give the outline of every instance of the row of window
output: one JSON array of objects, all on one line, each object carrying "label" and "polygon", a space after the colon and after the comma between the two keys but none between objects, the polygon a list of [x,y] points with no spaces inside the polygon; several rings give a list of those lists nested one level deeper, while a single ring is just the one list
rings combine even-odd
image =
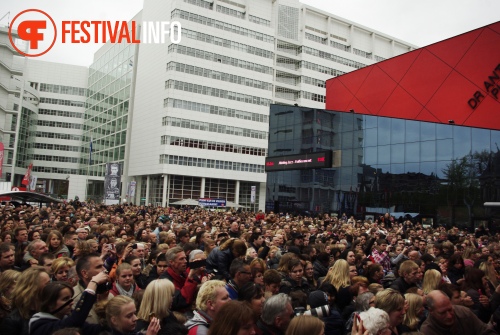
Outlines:
[{"label": "row of window", "polygon": [[84,113],[73,112],[61,110],[43,109],[39,109],[38,115],[49,115],[65,117],[82,118],[83,118],[84,114]]},{"label": "row of window", "polygon": [[335,48],[343,51],[350,52],[351,47],[334,41],[330,41],[330,46],[331,46]]},{"label": "row of window", "polygon": [[170,44],[168,51],[170,53],[174,52],[185,55],[192,56],[198,58],[220,63],[229,65],[253,71],[268,74],[272,74],[274,68],[242,60],[205,51],[189,47],[178,45],[180,44]]},{"label": "row of window", "polygon": [[160,164],[167,164],[197,167],[237,171],[257,173],[264,173],[264,166],[262,165],[243,163],[227,161],[209,159],[193,157],[188,157],[172,155],[160,155]]},{"label": "row of window", "polygon": [[309,33],[305,33],[305,38],[312,41],[326,45],[328,40],[328,38],[323,38],[319,36],[314,35]]},{"label": "row of window", "polygon": [[168,71],[174,71],[181,72],[213,79],[237,84],[256,88],[266,90],[272,91],[273,85],[269,83],[244,77],[212,70],[181,63],[173,62],[168,62],[166,69]]},{"label": "row of window", "polygon": [[274,53],[271,51],[240,43],[226,39],[194,31],[187,29],[182,29],[182,37],[184,37],[220,46],[227,48],[244,52],[254,55],[270,59],[274,58]]},{"label": "row of window", "polygon": [[324,103],[326,100],[326,96],[324,95],[314,93],[303,91],[300,92],[301,98],[302,98],[315,101],[322,102]]},{"label": "row of window", "polygon": [[303,84],[304,83],[319,87],[326,88],[326,82],[323,80],[318,79],[310,77],[305,76],[301,76],[301,80]]},{"label": "row of window", "polygon": [[260,114],[256,113],[233,109],[225,107],[211,105],[176,99],[166,98],[164,101],[164,107],[170,107],[201,112],[235,118],[265,123],[267,124],[269,119],[267,115]]},{"label": "row of window", "polygon": [[184,0],[184,2],[198,6],[204,8],[208,9],[212,9],[213,3],[214,2],[210,2],[202,0]]},{"label": "row of window", "polygon": [[45,149],[52,150],[67,151],[80,152],[81,148],[80,146],[59,145],[58,144],[38,143],[34,143],[34,148],[37,149]]},{"label": "row of window", "polygon": [[171,117],[167,116],[162,118],[162,126],[169,126],[185,128],[218,133],[246,137],[261,139],[267,139],[268,133],[264,131],[242,128],[220,124],[197,121],[185,119]]},{"label": "row of window", "polygon": [[324,66],[309,62],[305,61],[301,61],[299,66],[305,68],[322,73],[331,75],[336,77],[345,74],[346,72]]},{"label": "row of window", "polygon": [[47,173],[66,174],[78,174],[78,170],[76,169],[62,168],[54,167],[34,166],[32,170],[34,172]]},{"label": "row of window", "polygon": [[37,126],[45,126],[61,128],[78,129],[82,129],[83,124],[77,124],[65,122],[61,122],[42,120],[37,120]]},{"label": "row of window", "polygon": [[55,104],[60,105],[71,106],[80,107],[84,107],[84,102],[74,101],[66,100],[62,99],[58,99],[48,98],[41,97],[40,100],[41,103]]},{"label": "row of window", "polygon": [[359,62],[358,62],[342,57],[332,54],[319,50],[304,46],[303,48],[302,46],[302,51],[307,54],[308,54],[326,59],[358,69],[362,68],[366,66],[367,65]]},{"label": "row of window", "polygon": [[58,162],[71,163],[77,163],[79,162],[79,158],[75,157],[57,156],[49,155],[36,155],[37,154],[33,155],[33,160],[48,161]]},{"label": "row of window", "polygon": [[243,19],[245,18],[245,12],[238,11],[233,9],[218,5],[216,7],[216,11],[224,14]]},{"label": "row of window", "polygon": [[254,23],[268,27],[272,26],[271,25],[271,21],[266,19],[261,18],[253,15],[249,15],[249,21]]},{"label": "row of window", "polygon": [[47,92],[65,94],[84,96],[86,95],[86,91],[85,88],[74,87],[61,85],[55,85],[51,84],[41,83],[40,86],[40,92]]},{"label": "row of window", "polygon": [[229,0],[219,0],[219,1],[227,3],[240,8],[245,9],[246,7],[245,5]]},{"label": "row of window", "polygon": [[372,53],[367,52],[359,49],[353,48],[353,53],[356,55],[358,55],[365,58],[372,59]]},{"label": "row of window", "polygon": [[167,145],[186,147],[195,148],[225,152],[237,153],[242,154],[260,156],[266,156],[267,151],[265,148],[251,147],[239,145],[228,143],[224,143],[188,138],[169,136],[166,135],[161,137],[161,145]]},{"label": "row of window", "polygon": [[270,35],[265,34],[252,30],[228,23],[203,16],[185,11],[179,9],[175,9],[171,15],[172,19],[177,18],[185,19],[194,22],[226,31],[256,39],[262,41],[270,43],[274,43],[274,37]]},{"label": "row of window", "polygon": [[225,90],[189,83],[183,82],[175,80],[169,80],[165,82],[165,89],[172,89],[181,90],[193,93],[201,94],[231,100],[253,104],[258,105],[269,106],[273,100],[263,98]]},{"label": "row of window", "polygon": [[82,140],[82,136],[78,135],[66,134],[62,134],[50,132],[45,132],[37,131],[36,133],[36,137],[45,138],[52,138],[66,140],[71,140],[80,141]]}]

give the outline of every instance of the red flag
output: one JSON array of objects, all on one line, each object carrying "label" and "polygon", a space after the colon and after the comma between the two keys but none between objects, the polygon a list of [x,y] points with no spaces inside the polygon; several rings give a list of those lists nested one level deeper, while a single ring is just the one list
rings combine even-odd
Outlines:
[{"label": "red flag", "polygon": [[29,185],[30,183],[30,178],[31,172],[33,165],[32,163],[31,163],[28,168],[26,173],[21,183],[24,185]]}]

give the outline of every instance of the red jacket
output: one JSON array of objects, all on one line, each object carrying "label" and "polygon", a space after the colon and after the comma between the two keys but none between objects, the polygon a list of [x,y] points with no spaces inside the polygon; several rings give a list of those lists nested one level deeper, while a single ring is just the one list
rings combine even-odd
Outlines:
[{"label": "red jacket", "polygon": [[[161,278],[166,278],[173,282],[175,287],[176,291],[180,292],[180,295],[183,299],[177,302],[181,304],[177,306],[181,309],[188,306],[181,306],[185,304],[190,305],[194,302],[195,298],[196,291],[198,283],[194,280],[189,279],[186,274],[182,275],[182,276],[176,273],[169,267],[168,267],[165,273],[162,274]],[[176,299],[181,297],[174,297],[174,305],[176,305]]]}]

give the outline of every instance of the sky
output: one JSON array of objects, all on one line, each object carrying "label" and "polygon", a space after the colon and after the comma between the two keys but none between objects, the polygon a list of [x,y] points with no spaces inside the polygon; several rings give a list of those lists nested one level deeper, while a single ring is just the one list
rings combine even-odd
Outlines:
[{"label": "sky", "polygon": [[[500,20],[500,0],[420,0],[416,1],[404,0],[299,0],[303,3],[320,9],[340,17],[414,45],[421,47],[455,36]],[[0,18],[10,11],[10,20],[6,17],[0,20],[0,26],[4,26],[23,10],[34,8],[45,11],[57,22],[65,20],[97,20],[128,21],[141,10],[144,0],[88,0],[84,1],[66,0],[2,0],[0,4]],[[56,43],[50,51],[36,59],[71,64],[89,66],[92,62],[94,53],[101,45],[92,44],[76,45]]]}]

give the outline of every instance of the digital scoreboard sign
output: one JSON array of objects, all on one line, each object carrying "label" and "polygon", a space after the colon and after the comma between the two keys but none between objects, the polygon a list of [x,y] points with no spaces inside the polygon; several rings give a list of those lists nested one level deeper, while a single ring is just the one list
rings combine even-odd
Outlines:
[{"label": "digital scoreboard sign", "polygon": [[280,156],[272,157],[267,157],[265,161],[265,170],[266,172],[290,170],[307,169],[330,168],[332,167],[332,151],[324,151],[320,152],[316,152],[303,154]]}]

